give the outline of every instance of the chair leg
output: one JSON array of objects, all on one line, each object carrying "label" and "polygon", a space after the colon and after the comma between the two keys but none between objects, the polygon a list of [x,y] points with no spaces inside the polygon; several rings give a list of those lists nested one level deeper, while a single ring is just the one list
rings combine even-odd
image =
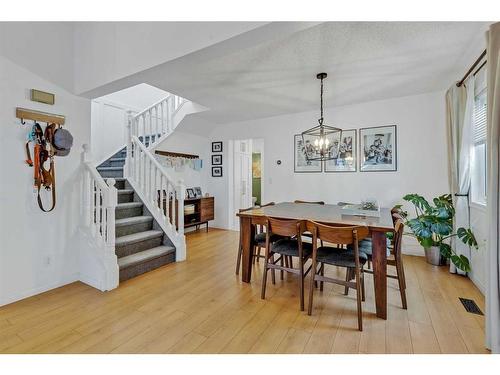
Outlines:
[{"label": "chair leg", "polygon": [[362,269],[361,271],[361,284],[362,300],[364,303],[365,299],[365,275]]},{"label": "chair leg", "polygon": [[[350,276],[351,270],[350,268],[346,268],[346,277],[345,281],[348,282],[350,281]],[[347,286],[345,286],[344,295],[348,295],[349,289],[349,287]]]},{"label": "chair leg", "polygon": [[362,320],[362,304],[361,287],[360,272],[359,268],[356,267],[354,271],[355,272],[356,286],[357,307],[358,317],[358,327],[359,331],[363,331]]},{"label": "chair leg", "polygon": [[262,286],[261,295],[261,299],[265,299],[266,287],[267,281],[268,263],[268,258],[267,253],[266,251],[266,256],[264,262],[264,268]]},{"label": "chair leg", "polygon": [[313,298],[313,294],[316,281],[315,279],[316,273],[316,265],[317,267],[316,261],[316,257],[313,256],[311,272],[310,287],[309,293],[308,308],[308,315],[312,315]]},{"label": "chair leg", "polygon": [[291,256],[289,256],[289,260],[290,268],[294,268],[293,265],[293,257]]},{"label": "chair leg", "polygon": [[406,290],[405,292],[406,287],[405,278],[403,267],[401,263],[397,261],[396,268],[396,269],[398,281],[399,286],[403,309],[407,309]]},{"label": "chair leg", "polygon": [[241,242],[240,242],[238,251],[236,267],[236,275],[239,275],[239,271],[242,257],[242,247]]},{"label": "chair leg", "polygon": [[289,268],[289,265],[288,256],[286,256],[284,257],[285,267],[288,268]]},{"label": "chair leg", "polygon": [[300,287],[300,310],[303,311],[304,311],[304,263],[302,259],[299,259],[299,265],[300,271],[299,269],[300,275],[299,285]]},{"label": "chair leg", "polygon": [[[284,265],[284,257],[282,254],[280,261],[280,264],[282,268]],[[280,270],[280,280],[283,280],[284,278],[284,271],[282,270]]]},{"label": "chair leg", "polygon": [[261,248],[262,247],[258,246],[256,251],[257,255],[256,257],[257,261],[258,264],[260,262],[261,252]]},{"label": "chair leg", "polygon": [[[275,285],[276,283],[275,274],[275,270],[273,267],[271,270],[272,284]],[[273,254],[270,258],[272,263],[274,264],[275,263],[274,256],[274,252]]]},{"label": "chair leg", "polygon": [[[321,264],[320,272],[321,276],[324,276],[324,263]],[[320,291],[323,291],[324,283],[323,281],[320,281]]]}]

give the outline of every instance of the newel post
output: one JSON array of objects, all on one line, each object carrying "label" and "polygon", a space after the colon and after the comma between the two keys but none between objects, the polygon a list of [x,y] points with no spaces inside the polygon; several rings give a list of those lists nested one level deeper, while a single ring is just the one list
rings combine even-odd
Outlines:
[{"label": "newel post", "polygon": [[178,181],[177,192],[178,207],[177,211],[178,229],[177,235],[176,254],[176,260],[177,262],[186,260],[186,246],[184,232],[184,207],[185,189],[185,185],[182,179]]},{"label": "newel post", "polygon": [[127,130],[126,141],[126,158],[124,170],[124,177],[129,178],[131,174],[131,169],[132,161],[131,163],[132,153],[132,142],[133,120],[134,122],[132,111],[128,110],[130,111],[127,111],[127,121],[126,126]]},{"label": "newel post", "polygon": [[107,178],[106,182],[109,188],[108,191],[106,203],[106,213],[107,217],[106,226],[107,224],[106,233],[106,246],[111,249],[114,255],[115,239],[115,211],[118,201],[117,192],[117,188],[115,187],[116,181],[114,178]]}]

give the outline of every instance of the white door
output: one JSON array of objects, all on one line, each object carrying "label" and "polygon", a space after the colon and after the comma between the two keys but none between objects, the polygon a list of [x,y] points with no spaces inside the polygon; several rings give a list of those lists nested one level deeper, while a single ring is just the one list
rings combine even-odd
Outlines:
[{"label": "white door", "polygon": [[240,208],[248,208],[252,206],[252,161],[251,140],[236,140],[234,143],[234,207],[234,214],[236,214]]}]

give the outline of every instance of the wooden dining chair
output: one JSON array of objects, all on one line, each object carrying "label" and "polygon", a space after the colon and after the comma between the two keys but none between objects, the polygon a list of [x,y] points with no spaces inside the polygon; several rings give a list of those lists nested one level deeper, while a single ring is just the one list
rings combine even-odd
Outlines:
[{"label": "wooden dining chair", "polygon": [[[258,263],[260,258],[264,258],[264,255],[261,255],[261,251],[263,247],[264,249],[266,245],[266,234],[264,230],[264,226],[262,224],[258,224],[256,227],[256,232],[254,240],[256,245],[253,260],[254,264],[256,260]],[[260,208],[262,208],[275,205],[275,202],[270,202],[263,205],[260,205]],[[277,235],[272,238],[272,241],[276,239],[277,239]]]},{"label": "wooden dining chair", "polygon": [[[314,288],[314,282],[326,282],[333,283],[356,289],[358,321],[358,329],[362,332],[362,300],[364,300],[364,282],[363,267],[367,260],[367,256],[359,250],[358,241],[368,236],[369,232],[368,228],[364,226],[347,226],[337,227],[316,222],[311,221],[313,238],[312,269],[309,296],[308,315],[312,314]],[[351,269],[353,271],[355,282],[348,280],[342,280],[330,277],[326,277],[321,271],[325,264],[346,268],[346,275]],[[325,246],[317,247],[317,242],[318,238],[330,243],[345,245],[352,248],[353,250],[335,247]],[[320,269],[317,268],[320,263]]]},{"label": "wooden dining chair", "polygon": [[[396,275],[391,274],[387,274],[387,278],[397,279],[399,287],[403,309],[407,309],[407,302],[405,288],[406,290],[406,283],[403,264],[402,249],[401,251],[402,238],[404,230],[404,223],[402,219],[397,217],[399,215],[395,213],[395,231],[392,246],[388,248],[389,256],[387,259],[387,265],[394,266],[396,270]],[[370,261],[372,257],[372,247],[361,244],[360,245],[359,249],[366,254]],[[373,274],[373,270],[366,270],[363,272]]]},{"label": "wooden dining chair", "polygon": [[[266,235],[264,231],[262,225],[255,225],[255,234],[254,238],[252,242],[252,251],[253,255],[252,258],[252,262],[255,263],[255,260],[264,257],[261,253],[261,249],[266,246]],[[236,267],[236,275],[238,275],[241,266],[242,250],[243,250],[242,243],[242,236],[243,232],[240,220],[240,232],[238,250],[237,260]],[[276,204],[273,202],[271,202],[261,206],[254,206],[247,208],[243,209],[239,209],[239,213],[245,212],[256,208],[270,206]],[[274,236],[271,239],[271,243],[279,238],[279,236]],[[274,279],[274,273],[273,276]]]},{"label": "wooden dining chair", "polygon": [[[312,244],[302,242],[302,235],[306,229],[306,221],[302,220],[286,219],[280,219],[268,217],[266,221],[266,239],[265,256],[261,298],[265,299],[268,270],[280,270],[282,280],[283,278],[283,272],[299,275],[300,310],[304,311],[304,280],[307,274],[311,269],[311,265],[306,271],[304,265],[310,257],[312,252]],[[298,268],[293,268],[290,264],[286,265],[284,261],[285,257],[293,257],[298,258]],[[273,235],[278,235],[284,237],[274,242],[270,242]],[[275,254],[279,255],[275,260],[274,256]]]}]

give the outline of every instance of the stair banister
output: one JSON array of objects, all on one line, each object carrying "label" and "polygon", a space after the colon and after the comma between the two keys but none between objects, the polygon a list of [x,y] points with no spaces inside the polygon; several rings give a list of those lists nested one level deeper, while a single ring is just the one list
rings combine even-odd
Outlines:
[{"label": "stair banister", "polygon": [[115,186],[116,180],[111,178],[104,180],[97,170],[92,160],[89,146],[85,143],[83,146],[82,161],[84,166],[84,172],[83,197],[82,201],[84,208],[84,225],[88,227],[91,235],[101,252],[99,255],[105,270],[103,290],[110,290],[116,288],[119,281],[117,259],[115,252],[115,211],[118,200],[117,190]]}]

